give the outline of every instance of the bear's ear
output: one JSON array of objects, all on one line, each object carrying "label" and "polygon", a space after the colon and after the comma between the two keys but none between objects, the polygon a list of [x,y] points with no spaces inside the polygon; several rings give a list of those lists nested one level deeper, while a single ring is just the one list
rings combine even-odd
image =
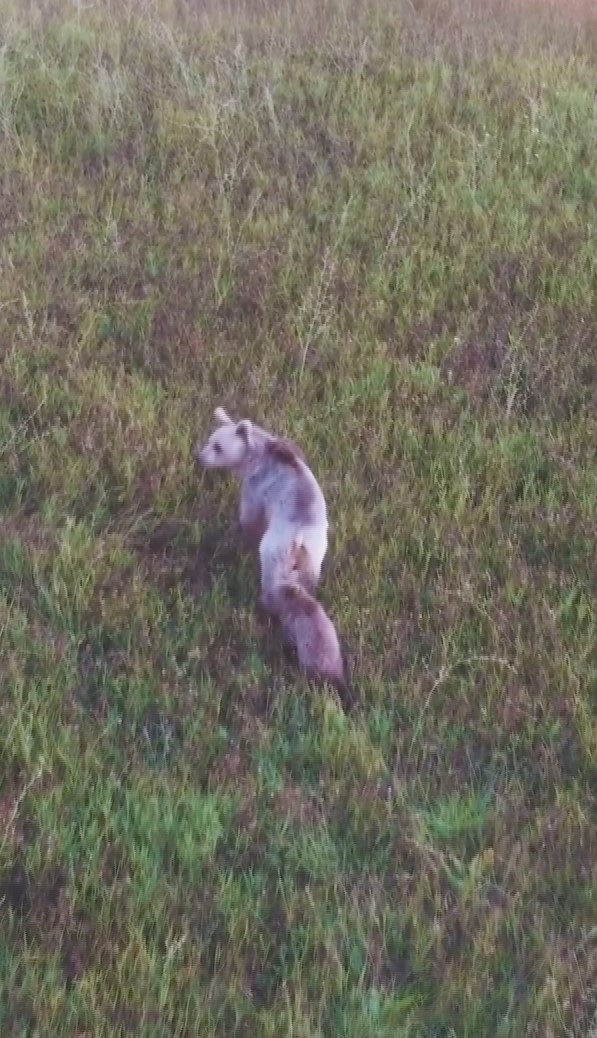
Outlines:
[{"label": "bear's ear", "polygon": [[238,423],[235,430],[237,435],[245,442],[247,449],[251,449],[253,446],[253,432],[251,420],[246,419]]},{"label": "bear's ear", "polygon": [[223,425],[232,424],[232,421],[225,410],[221,407],[217,407],[214,412],[214,419],[218,424]]}]

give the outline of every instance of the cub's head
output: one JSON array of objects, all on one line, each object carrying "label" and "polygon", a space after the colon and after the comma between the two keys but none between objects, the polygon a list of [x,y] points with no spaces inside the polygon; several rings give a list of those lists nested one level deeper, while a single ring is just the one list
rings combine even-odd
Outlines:
[{"label": "cub's head", "polygon": [[253,445],[253,434],[252,425],[249,420],[234,422],[221,407],[215,410],[215,417],[220,426],[212,433],[207,442],[203,447],[198,443],[194,452],[195,460],[205,468],[236,468],[244,462]]}]

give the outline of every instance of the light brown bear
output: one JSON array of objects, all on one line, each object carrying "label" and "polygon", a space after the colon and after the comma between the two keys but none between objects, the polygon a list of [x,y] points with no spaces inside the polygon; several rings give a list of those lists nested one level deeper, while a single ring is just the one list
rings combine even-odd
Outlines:
[{"label": "light brown bear", "polygon": [[261,568],[261,606],[273,613],[271,598],[274,587],[284,579],[286,567],[312,593],[320,580],[322,565],[328,547],[328,522],[325,498],[300,449],[288,441],[274,436],[248,420],[234,422],[222,408],[217,408],[214,415],[220,426],[213,432],[204,446],[198,444],[194,453],[196,461],[204,467],[229,469],[241,478],[240,523],[247,545],[258,550]]},{"label": "light brown bear", "polygon": [[285,642],[296,649],[300,668],[308,678],[328,682],[336,688],[345,704],[349,693],[340,646],[334,625],[314,596],[328,544],[328,523],[326,505],[322,491],[301,450],[291,442],[274,436],[248,420],[234,422],[221,407],[214,412],[219,426],[204,446],[197,444],[194,455],[197,462],[205,468],[223,468],[231,470],[241,478],[240,524],[248,546],[258,548],[261,566],[260,606],[279,621]]}]

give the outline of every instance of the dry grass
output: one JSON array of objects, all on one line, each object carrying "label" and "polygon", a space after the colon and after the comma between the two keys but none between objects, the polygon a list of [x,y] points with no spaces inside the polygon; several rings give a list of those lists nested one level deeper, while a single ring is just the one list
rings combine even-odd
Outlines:
[{"label": "dry grass", "polygon": [[[4,5],[0,33],[0,669],[0,1031],[3,1037],[153,1035],[463,1038],[588,1037],[595,1031],[597,976],[596,646],[597,382],[596,21],[528,7],[435,0],[370,4],[183,3],[75,5]],[[334,530],[322,596],[346,643],[361,708],[348,718],[328,692],[309,690],[256,617],[254,572],[236,540],[235,489],[223,479],[199,478],[190,461],[193,441],[208,430],[216,403],[265,423],[302,444],[326,491]]]}]

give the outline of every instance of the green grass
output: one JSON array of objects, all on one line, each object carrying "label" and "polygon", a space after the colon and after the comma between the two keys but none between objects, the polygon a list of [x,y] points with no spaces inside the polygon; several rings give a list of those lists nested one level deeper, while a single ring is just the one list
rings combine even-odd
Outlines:
[{"label": "green grass", "polygon": [[[3,1038],[121,1035],[328,1038],[591,1038],[597,1025],[597,462],[597,31],[546,16],[449,2],[314,5],[237,11],[232,31],[214,6],[104,4],[80,9],[64,1],[24,12],[3,2],[0,35],[0,1031]],[[325,488],[333,530],[321,596],[345,642],[361,709],[347,717],[329,691],[309,688],[255,615],[256,573],[239,545],[233,482],[196,473],[190,451],[209,432],[217,403],[300,442]]]}]

